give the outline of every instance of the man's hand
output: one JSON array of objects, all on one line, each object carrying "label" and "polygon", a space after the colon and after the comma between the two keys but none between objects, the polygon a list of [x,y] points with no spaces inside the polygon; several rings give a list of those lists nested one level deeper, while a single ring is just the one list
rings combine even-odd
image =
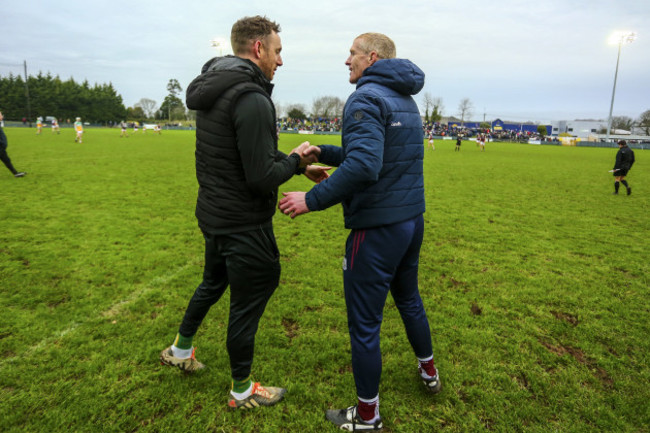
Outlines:
[{"label": "man's hand", "polygon": [[280,201],[278,205],[279,210],[285,214],[285,215],[289,215],[292,219],[299,215],[304,214],[310,212],[310,211],[306,204],[305,198],[306,192],[292,192],[284,193],[283,191],[282,195],[284,196]]},{"label": "man's hand", "polygon": [[305,176],[309,179],[316,183],[319,183],[329,177],[327,171],[331,169],[331,167],[320,166],[314,165],[308,165],[305,169]]},{"label": "man's hand", "polygon": [[[293,149],[290,154],[297,154],[300,158],[300,162],[299,166],[302,168],[310,164],[317,162],[320,149],[315,147],[316,146],[311,146],[309,142],[303,142],[298,147]],[[314,148],[318,149],[318,154],[314,151],[309,149]]]},{"label": "man's hand", "polygon": [[[309,145],[308,147],[303,150],[303,155],[308,156],[312,156],[316,158],[316,161],[318,161],[318,157],[319,159],[321,153],[321,149],[317,146]],[[308,144],[310,143],[306,142],[304,142]]]}]

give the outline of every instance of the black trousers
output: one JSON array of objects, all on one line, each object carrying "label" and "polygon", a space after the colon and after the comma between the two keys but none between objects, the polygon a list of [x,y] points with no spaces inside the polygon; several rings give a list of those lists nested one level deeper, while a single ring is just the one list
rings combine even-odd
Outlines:
[{"label": "black trousers", "polygon": [[230,307],[227,334],[227,349],[230,360],[232,378],[236,380],[244,380],[250,375],[254,352],[255,337],[260,319],[270,298],[279,284],[280,271],[279,252],[271,226],[249,231],[231,234],[215,235],[204,233],[205,243],[205,263],[203,279],[190,301],[178,333],[186,337],[194,335],[211,307],[220,299],[230,285]]},{"label": "black trousers", "polygon": [[10,171],[14,174],[18,173],[17,172],[12,163],[5,149],[0,149],[0,159]]}]

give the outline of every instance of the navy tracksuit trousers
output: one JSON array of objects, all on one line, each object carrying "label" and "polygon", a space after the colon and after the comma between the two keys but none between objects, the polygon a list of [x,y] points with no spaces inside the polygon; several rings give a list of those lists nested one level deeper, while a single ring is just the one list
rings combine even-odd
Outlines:
[{"label": "navy tracksuit trousers", "polygon": [[380,330],[383,317],[383,310],[389,290],[393,297],[405,327],[408,339],[417,357],[422,359],[433,355],[430,330],[426,313],[418,289],[418,274],[419,254],[423,239],[424,225],[423,215],[420,215],[412,219],[391,225],[367,229],[352,230],[347,240],[344,267],[344,285],[351,345],[353,371],[358,398],[371,399],[378,395],[382,365],[380,347]]}]

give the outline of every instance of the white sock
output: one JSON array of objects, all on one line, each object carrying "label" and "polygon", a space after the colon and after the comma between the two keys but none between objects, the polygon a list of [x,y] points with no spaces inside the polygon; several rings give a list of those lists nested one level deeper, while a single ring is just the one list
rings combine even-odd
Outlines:
[{"label": "white sock", "polygon": [[230,392],[233,397],[238,400],[241,400],[246,398],[250,396],[252,392],[253,384],[251,380],[251,384],[247,390],[241,393],[237,393],[232,390]]},{"label": "white sock", "polygon": [[193,350],[193,348],[187,349],[181,349],[177,347],[174,345],[172,345],[172,352],[174,356],[175,357],[181,359],[186,359],[191,357]]}]

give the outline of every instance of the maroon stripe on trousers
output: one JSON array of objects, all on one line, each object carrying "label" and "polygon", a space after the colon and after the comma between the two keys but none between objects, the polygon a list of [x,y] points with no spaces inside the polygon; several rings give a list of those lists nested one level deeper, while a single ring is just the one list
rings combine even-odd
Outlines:
[{"label": "maroon stripe on trousers", "polygon": [[365,237],[365,230],[359,230],[354,233],[353,242],[353,247],[352,252],[350,269],[353,269],[354,263],[354,259],[358,252],[360,245],[364,241]]}]

